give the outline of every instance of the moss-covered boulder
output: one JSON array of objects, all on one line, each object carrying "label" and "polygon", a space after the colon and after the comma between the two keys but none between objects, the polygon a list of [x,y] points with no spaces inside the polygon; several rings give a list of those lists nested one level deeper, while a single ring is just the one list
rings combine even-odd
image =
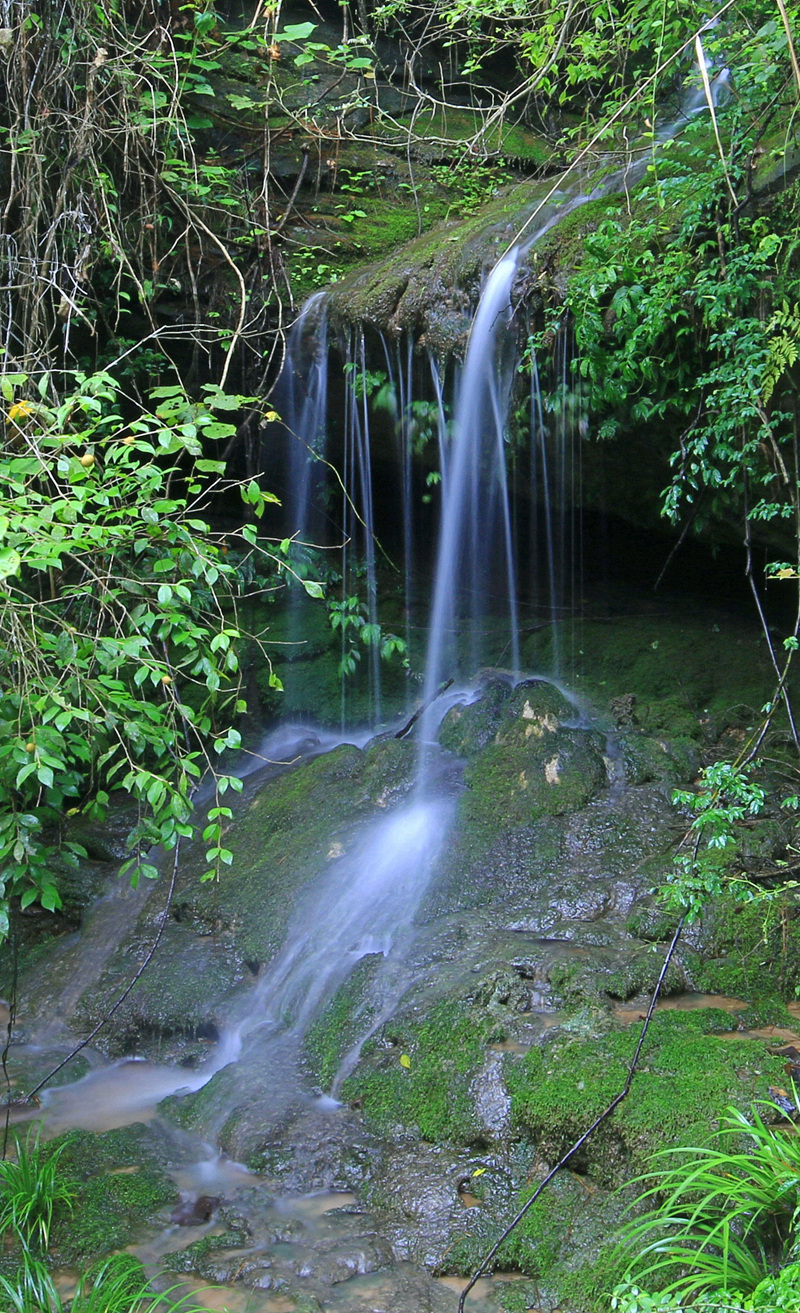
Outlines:
[{"label": "moss-covered boulder", "polygon": [[626,729],[617,736],[617,745],[621,758],[625,781],[635,785],[657,782],[668,784],[679,784],[693,777],[699,768],[700,756],[696,742],[690,737],[654,737],[633,729]]},{"label": "moss-covered boulder", "polygon": [[[779,1084],[784,1077],[782,1060],[769,1055],[762,1041],[722,1038],[730,1029],[730,1017],[725,1011],[709,1009],[690,1012],[662,1012],[654,1018],[632,1093],[589,1139],[575,1166],[605,1185],[618,1186],[633,1172],[644,1169],[655,1150],[673,1144],[705,1141],[715,1128],[720,1111],[730,1105],[746,1109],[754,1098],[767,1098],[769,1085]],[[532,1138],[547,1161],[556,1161],[622,1090],[639,1035],[639,1025],[625,1030],[613,1030],[592,1040],[561,1034],[508,1066],[507,1080],[512,1102],[512,1117],[519,1134]]]},{"label": "moss-covered boulder", "polygon": [[51,1248],[61,1264],[84,1269],[92,1260],[109,1254],[131,1243],[146,1224],[155,1221],[163,1210],[177,1201],[178,1193],[174,1183],[159,1164],[157,1146],[144,1126],[136,1125],[100,1134],[85,1132],[69,1134],[60,1159],[60,1172],[75,1201],[71,1212],[60,1211],[56,1216],[51,1239]]},{"label": "moss-covered boulder", "polygon": [[512,692],[513,685],[510,678],[492,674],[483,679],[480,694],[473,702],[455,704],[444,716],[439,730],[438,741],[442,747],[460,757],[469,757],[486,747],[493,739]]},{"label": "moss-covered boulder", "polygon": [[531,721],[525,726],[514,726],[503,740],[491,744],[467,765],[464,777],[470,791],[465,806],[467,816],[483,824],[501,828],[529,822],[548,815],[558,815],[574,811],[583,806],[605,785],[607,777],[600,742],[584,731],[550,728],[547,723]]},{"label": "moss-covered boulder", "polygon": [[465,822],[500,831],[548,816],[571,812],[586,804],[607,782],[603,737],[578,727],[579,713],[554,683],[537,678],[514,684],[494,672],[485,679],[481,696],[471,704],[453,706],[443,721],[439,736],[441,746],[468,758],[464,777],[469,791],[462,807]]},{"label": "moss-covered boulder", "polygon": [[370,1122],[382,1130],[401,1129],[411,1131],[427,1142],[469,1144],[484,1132],[470,1090],[471,1081],[483,1063],[486,1045],[490,1039],[502,1038],[502,1027],[489,1015],[471,1007],[466,999],[438,1003],[421,1015],[403,1014],[390,1021],[365,1045],[357,1072],[344,1083],[343,1096],[358,1102]]}]

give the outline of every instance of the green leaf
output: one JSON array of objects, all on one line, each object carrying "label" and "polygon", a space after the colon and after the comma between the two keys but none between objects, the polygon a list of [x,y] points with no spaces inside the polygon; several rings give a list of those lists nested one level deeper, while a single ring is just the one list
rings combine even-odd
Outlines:
[{"label": "green leaf", "polygon": [[7,548],[0,548],[0,580],[18,572],[21,566],[21,558],[19,554],[15,549],[6,547]]},{"label": "green leaf", "polygon": [[53,912],[57,910],[63,905],[58,891],[54,885],[46,885],[42,891],[40,900],[42,906],[45,910]]},{"label": "green leaf", "polygon": [[312,598],[319,599],[324,597],[324,590],[323,585],[318,582],[311,580],[302,580],[303,586],[307,594]]},{"label": "green leaf", "polygon": [[275,42],[289,41],[293,42],[304,41],[316,30],[317,24],[310,22],[306,22],[298,24],[287,24],[281,33],[276,34],[275,38]]}]

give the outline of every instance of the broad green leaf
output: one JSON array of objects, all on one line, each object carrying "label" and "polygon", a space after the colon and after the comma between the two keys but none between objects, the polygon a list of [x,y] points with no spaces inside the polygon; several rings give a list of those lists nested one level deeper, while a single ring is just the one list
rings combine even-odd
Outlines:
[{"label": "broad green leaf", "polygon": [[276,34],[275,39],[276,42],[288,41],[296,42],[305,40],[316,30],[317,24],[310,22],[306,22],[298,24],[287,24],[281,33]]},{"label": "broad green leaf", "polygon": [[21,565],[21,558],[18,552],[12,548],[7,547],[5,548],[0,548],[0,580],[18,572]]}]

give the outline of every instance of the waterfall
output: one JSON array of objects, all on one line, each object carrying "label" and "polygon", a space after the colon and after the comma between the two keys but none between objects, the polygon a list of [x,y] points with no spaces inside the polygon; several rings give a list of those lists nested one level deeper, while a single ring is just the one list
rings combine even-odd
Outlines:
[{"label": "waterfall", "polygon": [[[344,531],[344,544],[342,552],[342,642],[341,719],[343,728],[346,723],[346,700],[347,684],[344,676],[350,635],[347,624],[349,599],[358,596],[359,576],[363,575],[366,594],[366,621],[374,637],[379,631],[377,595],[376,546],[372,470],[372,447],[370,436],[369,385],[364,334],[353,335],[347,347],[344,428],[344,481],[342,491],[342,523]],[[381,679],[379,643],[374,638],[354,649],[360,652],[364,649],[368,659],[370,695],[373,723],[381,723]],[[363,624],[356,635],[356,642],[363,637]]]},{"label": "waterfall", "polygon": [[414,416],[413,403],[414,398],[413,379],[414,344],[411,336],[406,339],[404,355],[399,342],[393,351],[382,333],[381,341],[387,366],[390,387],[397,400],[395,408],[395,424],[400,472],[404,589],[404,638],[408,659],[414,656],[411,619],[413,582],[415,575],[413,498]]},{"label": "waterfall", "polygon": [[[454,382],[453,418],[448,418],[445,387],[438,366],[430,360],[431,413],[436,417],[442,500],[431,607],[416,788],[410,800],[372,818],[346,852],[331,852],[324,872],[307,887],[294,913],[285,944],[251,992],[211,1060],[190,1078],[172,1070],[163,1087],[198,1089],[228,1062],[272,1063],[292,1096],[298,1083],[295,1061],[303,1033],[358,960],[368,954],[401,959],[455,812],[452,792],[435,775],[434,734],[443,703],[436,695],[444,679],[472,676],[487,658],[519,673],[521,656],[516,547],[522,536],[512,514],[508,483],[509,415],[518,369],[519,322],[512,295],[520,265],[532,246],[571,211],[630,183],[631,171],[618,170],[589,192],[575,178],[542,208],[538,229],[506,253],[489,273],[473,320],[466,356]],[[555,378],[543,393],[535,359],[531,360],[530,433],[531,536],[541,545],[544,562],[538,569],[546,593],[546,614],[553,626],[578,593],[582,544],[572,508],[580,493],[581,398],[572,385],[567,334],[556,337]],[[287,501],[300,541],[324,522],[314,481],[327,436],[328,345],[324,293],[309,301],[288,339],[286,362],[275,394],[288,440]],[[364,334],[358,331],[346,345],[341,474],[342,606],[346,607],[363,577],[367,625],[378,627],[377,549],[369,393],[371,384]],[[413,464],[415,394],[412,343],[403,350],[382,346],[394,394],[404,561],[409,575],[416,561]],[[367,644],[369,677],[376,720],[382,711],[379,647]],[[350,639],[343,627],[343,654]]]},{"label": "waterfall", "polygon": [[[422,738],[430,738],[435,695],[446,673],[459,670],[457,618],[466,609],[469,619],[469,663],[474,671],[482,658],[482,627],[487,617],[489,592],[504,593],[508,608],[510,667],[519,670],[519,636],[516,609],[516,586],[505,459],[505,426],[514,366],[511,291],[519,257],[516,248],[497,264],[486,285],[473,323],[455,414],[452,444],[442,468],[443,500],[423,699],[428,708],[423,720]],[[499,531],[503,577],[498,580],[492,569],[492,551]]]},{"label": "waterfall", "polygon": [[350,852],[343,854],[297,908],[283,948],[257,987],[239,1031],[243,1039],[258,1027],[288,1028],[300,1040],[318,1011],[360,959],[370,954],[388,957],[408,933],[448,829],[453,804],[443,799],[418,799],[368,824]]},{"label": "waterfall", "polygon": [[328,373],[328,337],[327,308],[324,292],[318,292],[307,301],[289,333],[284,364],[274,392],[275,406],[281,418],[285,452],[285,471],[281,479],[287,531],[299,545],[306,546],[306,539],[323,537],[323,526],[320,508],[320,481],[317,475],[325,455],[327,439]]}]

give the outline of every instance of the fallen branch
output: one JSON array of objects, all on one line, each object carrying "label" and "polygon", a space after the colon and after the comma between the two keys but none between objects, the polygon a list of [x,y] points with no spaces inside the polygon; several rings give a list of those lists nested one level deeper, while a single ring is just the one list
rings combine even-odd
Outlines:
[{"label": "fallen branch", "polygon": [[427,710],[454,682],[452,677],[439,687],[435,694],[420,706],[414,713],[408,721],[394,736],[395,739],[401,739],[406,737],[416,723]]}]

